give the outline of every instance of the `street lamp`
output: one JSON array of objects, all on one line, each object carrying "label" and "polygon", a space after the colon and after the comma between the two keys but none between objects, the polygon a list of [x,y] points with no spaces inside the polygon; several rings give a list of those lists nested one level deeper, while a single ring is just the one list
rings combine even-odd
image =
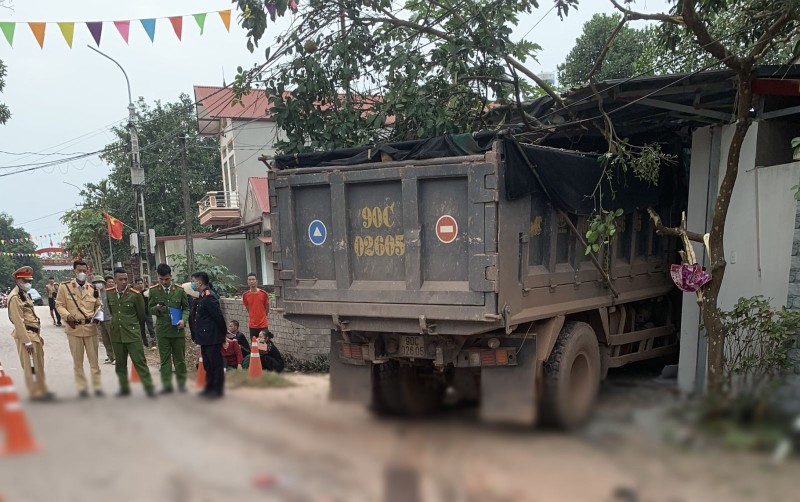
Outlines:
[{"label": "street lamp", "polygon": [[136,223],[137,245],[140,237],[144,243],[144,249],[139,245],[140,276],[149,281],[149,237],[146,224],[144,197],[144,187],[145,181],[144,170],[140,164],[140,157],[135,109],[133,102],[129,78],[123,67],[114,59],[91,45],[86,46],[114,63],[122,72],[125,77],[127,86],[129,119],[128,128],[131,147],[131,183],[136,193]]}]

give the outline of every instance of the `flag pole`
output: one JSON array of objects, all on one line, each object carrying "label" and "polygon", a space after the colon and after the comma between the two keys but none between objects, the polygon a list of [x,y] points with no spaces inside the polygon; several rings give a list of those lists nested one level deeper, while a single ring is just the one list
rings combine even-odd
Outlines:
[{"label": "flag pole", "polygon": [[109,247],[110,255],[110,270],[112,274],[110,275],[113,275],[114,268],[113,251],[113,247],[110,232],[108,234]]}]

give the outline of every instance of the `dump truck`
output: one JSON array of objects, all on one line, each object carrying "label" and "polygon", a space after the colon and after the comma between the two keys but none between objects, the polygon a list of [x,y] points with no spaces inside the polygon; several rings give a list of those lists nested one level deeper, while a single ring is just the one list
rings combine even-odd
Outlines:
[{"label": "dump truck", "polygon": [[[275,309],[289,320],[311,328],[331,330],[330,366],[331,398],[361,402],[380,414],[415,416],[435,412],[449,395],[479,403],[481,419],[492,422],[531,424],[542,421],[564,428],[579,426],[590,416],[601,382],[609,369],[646,359],[672,355],[678,350],[678,307],[668,269],[677,252],[675,240],[657,235],[646,210],[653,206],[667,224],[679,210],[672,202],[670,175],[663,170],[657,184],[642,181],[620,167],[603,164],[596,155],[521,144],[511,136],[451,135],[427,140],[309,154],[277,156],[272,162],[269,179],[273,268],[275,272]],[[586,230],[595,213],[620,209],[612,239],[597,252],[587,252]]]}]

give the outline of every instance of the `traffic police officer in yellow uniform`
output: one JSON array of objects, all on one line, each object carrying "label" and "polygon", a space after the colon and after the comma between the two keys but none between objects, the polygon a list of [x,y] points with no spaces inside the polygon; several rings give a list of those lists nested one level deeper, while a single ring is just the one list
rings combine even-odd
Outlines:
[{"label": "traffic police officer in yellow uniform", "polygon": [[102,303],[99,293],[87,279],[88,266],[86,262],[81,260],[77,260],[73,262],[74,280],[61,283],[56,299],[56,309],[67,324],[66,332],[72,357],[75,381],[81,398],[89,397],[88,385],[84,371],[84,353],[89,362],[92,378],[92,386],[96,397],[104,397],[101,385],[101,373],[98,354],[99,340],[96,324],[101,320],[97,317],[97,312],[102,310]]},{"label": "traffic police officer in yellow uniform", "polygon": [[111,333],[110,333],[115,359],[115,367],[120,386],[118,397],[125,397],[131,395],[128,376],[127,361],[128,355],[142,382],[148,397],[155,397],[153,382],[147,366],[144,351],[144,347],[140,334],[140,324],[144,319],[145,313],[144,296],[128,287],[128,274],[123,268],[117,268],[114,272],[114,278],[116,285],[116,289],[107,292],[107,299],[112,316]]},{"label": "traffic police officer in yellow uniform", "polygon": [[43,350],[44,342],[41,336],[41,323],[35,312],[34,305],[27,293],[31,288],[33,277],[33,269],[28,266],[23,266],[14,272],[11,277],[16,281],[16,286],[11,292],[8,299],[8,312],[9,318],[14,328],[11,335],[15,340],[21,366],[24,370],[25,380],[31,399],[35,401],[45,401],[52,400],[55,396],[47,390],[44,366],[44,354]]}]

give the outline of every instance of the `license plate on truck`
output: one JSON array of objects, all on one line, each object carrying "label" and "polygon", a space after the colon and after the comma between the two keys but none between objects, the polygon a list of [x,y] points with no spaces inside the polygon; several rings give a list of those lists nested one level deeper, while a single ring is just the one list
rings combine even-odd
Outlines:
[{"label": "license plate on truck", "polygon": [[404,336],[400,336],[400,349],[399,354],[401,357],[433,359],[433,357],[427,355],[425,347],[425,337],[421,336]]}]

